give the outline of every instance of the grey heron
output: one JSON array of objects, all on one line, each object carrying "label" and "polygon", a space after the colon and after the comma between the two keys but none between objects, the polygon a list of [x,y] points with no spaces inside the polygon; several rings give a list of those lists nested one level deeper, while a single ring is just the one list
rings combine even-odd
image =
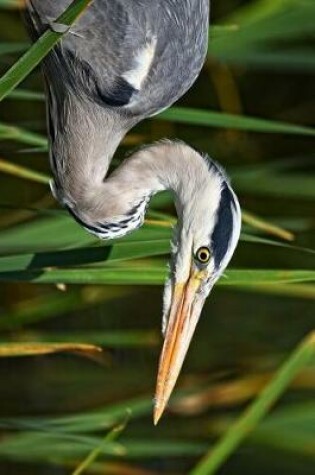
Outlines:
[{"label": "grey heron", "polygon": [[[240,235],[241,215],[238,200],[223,169],[207,155],[202,154],[183,142],[164,140],[136,151],[108,176],[108,169],[117,147],[127,132],[140,121],[168,107],[186,92],[195,81],[203,65],[207,49],[209,17],[209,0],[94,0],[77,22],[43,62],[47,101],[47,118],[50,143],[50,161],[53,174],[52,191],[56,198],[85,229],[102,239],[121,237],[142,225],[149,200],[157,192],[167,189],[173,191],[178,219],[172,243],[170,271],[164,290],[163,321],[164,343],[159,362],[154,411],[154,423],[161,417],[176,382],[206,298],[231,259]],[[61,27],[53,22],[71,2],[71,0],[27,0],[27,18],[31,34],[35,39],[48,28]]]}]

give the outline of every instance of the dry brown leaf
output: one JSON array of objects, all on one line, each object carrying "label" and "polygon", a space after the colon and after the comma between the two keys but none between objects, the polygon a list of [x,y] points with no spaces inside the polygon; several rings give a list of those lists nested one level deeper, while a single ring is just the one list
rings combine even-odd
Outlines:
[{"label": "dry brown leaf", "polygon": [[39,343],[36,342],[32,343],[16,343],[0,344],[0,357],[14,357],[21,356],[42,355],[60,352],[72,352],[82,354],[88,356],[92,354],[102,352],[102,348],[94,345],[89,344],[77,343]]}]

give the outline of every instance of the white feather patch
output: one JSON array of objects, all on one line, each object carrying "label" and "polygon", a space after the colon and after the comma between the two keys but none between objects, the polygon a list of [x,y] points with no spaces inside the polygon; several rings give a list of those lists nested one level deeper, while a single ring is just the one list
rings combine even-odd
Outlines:
[{"label": "white feather patch", "polygon": [[168,323],[169,313],[171,304],[172,294],[172,281],[169,277],[165,283],[164,289],[163,300],[163,307],[162,328],[162,333],[164,337],[165,335]]},{"label": "white feather patch", "polygon": [[153,38],[150,42],[145,45],[142,49],[140,49],[134,59],[134,68],[124,73],[122,76],[131,86],[137,90],[141,90],[140,89],[149,72],[154,56],[157,39]]}]

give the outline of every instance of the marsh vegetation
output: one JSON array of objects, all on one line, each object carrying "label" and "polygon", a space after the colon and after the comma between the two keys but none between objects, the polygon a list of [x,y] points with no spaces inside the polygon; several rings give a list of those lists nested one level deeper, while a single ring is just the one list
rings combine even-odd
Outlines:
[{"label": "marsh vegetation", "polygon": [[[200,77],[188,94],[173,108],[135,127],[120,146],[116,164],[130,149],[163,137],[180,137],[219,161],[229,172],[244,212],[243,230],[239,247],[229,268],[209,298],[169,409],[156,429],[152,423],[152,399],[161,340],[161,295],[175,214],[171,196],[165,192],[152,199],[144,228],[116,242],[99,242],[80,228],[50,196],[43,86],[40,70],[32,65],[44,50],[36,49],[6,81],[0,81],[0,241],[0,436],[0,474],[33,474],[100,473],[117,474],[249,474],[284,473],[288,475],[307,475],[315,472],[314,337],[310,337],[314,324],[314,209],[315,181],[312,172],[314,149],[315,4],[313,0],[225,0],[213,2],[211,34],[208,59]],[[16,0],[0,0],[0,71],[2,76],[30,48]],[[244,411],[257,397],[261,397],[244,417]],[[49,36],[46,47],[59,38]]]}]

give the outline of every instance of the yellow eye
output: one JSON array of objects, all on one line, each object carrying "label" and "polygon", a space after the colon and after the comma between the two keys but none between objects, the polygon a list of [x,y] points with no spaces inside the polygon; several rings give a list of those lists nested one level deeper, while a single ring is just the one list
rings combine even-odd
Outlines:
[{"label": "yellow eye", "polygon": [[202,247],[197,250],[195,257],[198,262],[202,264],[207,264],[209,261],[211,257],[211,253],[208,247]]}]

